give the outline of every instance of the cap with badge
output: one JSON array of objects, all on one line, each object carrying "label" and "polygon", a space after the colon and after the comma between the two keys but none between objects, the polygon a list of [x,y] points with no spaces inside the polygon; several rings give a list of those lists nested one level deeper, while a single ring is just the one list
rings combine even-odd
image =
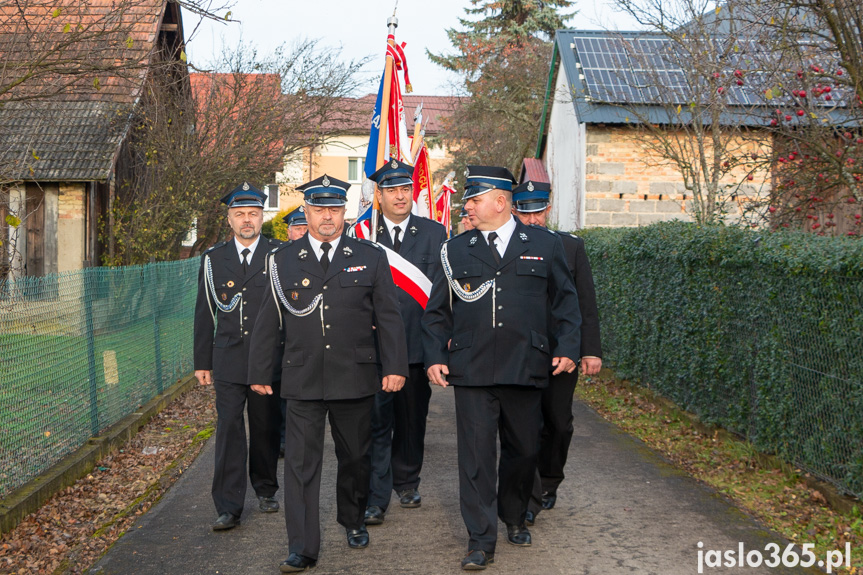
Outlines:
[{"label": "cap with badge", "polygon": [[511,192],[516,181],[511,172],[507,168],[490,166],[475,166],[469,165],[465,171],[465,188],[463,199],[464,200],[481,195],[495,189],[499,189]]},{"label": "cap with badge", "polygon": [[469,217],[469,215],[464,207],[462,207],[459,213],[459,218],[462,218]]},{"label": "cap with badge", "polygon": [[518,212],[526,213],[539,212],[544,210],[549,206],[550,190],[550,183],[538,182],[528,180],[517,187],[513,192],[513,204]]},{"label": "cap with badge", "polygon": [[370,176],[369,179],[377,183],[378,187],[383,188],[388,188],[414,184],[412,179],[414,168],[408,164],[392,159]]},{"label": "cap with badge", "polygon": [[267,197],[265,193],[247,182],[244,182],[219,200],[230,208],[245,207],[258,207],[263,208]]},{"label": "cap with badge", "polygon": [[298,187],[295,190],[304,192],[304,199],[309,205],[326,207],[345,206],[347,199],[347,190],[350,188],[351,184],[326,175],[322,176]]},{"label": "cap with badge", "polygon": [[308,225],[304,209],[304,206],[300,206],[293,210],[285,216],[283,218],[283,222],[290,226]]}]

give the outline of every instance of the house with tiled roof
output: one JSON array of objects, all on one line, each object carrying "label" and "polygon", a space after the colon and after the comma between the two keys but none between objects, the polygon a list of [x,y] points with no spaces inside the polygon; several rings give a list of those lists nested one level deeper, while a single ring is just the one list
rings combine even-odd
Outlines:
[{"label": "house with tiled roof", "polygon": [[[282,206],[294,206],[302,202],[302,195],[293,190],[296,186],[320,176],[325,173],[352,184],[348,192],[347,218],[351,218],[357,215],[362,182],[364,178],[363,167],[368,148],[370,124],[377,94],[369,94],[359,98],[344,98],[339,112],[330,120],[333,124],[326,127],[335,129],[341,134],[286,160],[284,170],[277,174]],[[459,105],[461,98],[456,97],[403,94],[408,134],[412,136],[414,132],[414,115],[418,106],[422,105],[422,114],[432,171],[442,170],[450,161],[449,150],[442,142],[443,120]]]},{"label": "house with tiled roof", "polygon": [[110,229],[111,207],[124,174],[124,153],[133,120],[132,109],[140,97],[148,78],[162,63],[180,61],[183,48],[183,31],[179,4],[168,0],[25,0],[0,6],[0,58],[4,63],[0,72],[0,220],[1,280],[10,271],[15,276],[37,276],[82,268],[87,263],[97,266],[112,247],[110,239],[100,242],[100,229]]}]

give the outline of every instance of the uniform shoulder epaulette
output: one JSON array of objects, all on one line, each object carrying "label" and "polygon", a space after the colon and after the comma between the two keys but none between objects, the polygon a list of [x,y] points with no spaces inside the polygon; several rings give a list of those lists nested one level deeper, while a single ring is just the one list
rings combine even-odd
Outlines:
[{"label": "uniform shoulder epaulette", "polygon": [[206,255],[226,245],[229,242],[223,241],[215,244],[203,252],[201,256]]},{"label": "uniform shoulder epaulette", "polygon": [[541,226],[534,224],[530,224],[529,227],[535,229],[539,230],[544,231],[553,235],[555,235],[557,232],[546,227]]},{"label": "uniform shoulder epaulette", "polygon": [[277,244],[269,250],[269,253],[275,253],[293,244],[293,240],[286,240],[288,241],[281,242]]},{"label": "uniform shoulder epaulette", "polygon": [[557,231],[554,233],[556,233],[562,237],[567,237],[577,239],[581,239],[580,237],[570,232],[562,231]]},{"label": "uniform shoulder epaulette", "polygon": [[283,241],[276,238],[268,238],[268,241],[269,245],[274,246],[280,246],[287,242],[288,244],[292,240]]},{"label": "uniform shoulder epaulette", "polygon": [[466,230],[462,232],[451,237],[443,243],[447,243],[458,238],[468,235],[471,231],[472,232],[476,230]]},{"label": "uniform shoulder epaulette", "polygon": [[420,220],[427,220],[427,222],[428,223],[424,222],[423,223],[430,228],[435,228],[439,227],[445,229],[445,226],[439,222],[436,221],[429,218],[423,217],[419,217]]},{"label": "uniform shoulder epaulette", "polygon": [[359,243],[363,245],[368,245],[382,251],[384,249],[378,244],[370,240],[362,238],[350,238],[352,239]]}]

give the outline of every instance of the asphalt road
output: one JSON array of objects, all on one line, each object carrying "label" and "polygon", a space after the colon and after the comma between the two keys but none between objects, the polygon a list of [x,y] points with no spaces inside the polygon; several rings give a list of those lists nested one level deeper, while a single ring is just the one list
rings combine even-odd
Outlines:
[{"label": "asphalt road", "polygon": [[[488,569],[489,574],[592,574],[686,575],[698,573],[699,550],[737,551],[742,541],[745,551],[762,550],[773,541],[783,548],[788,544],[640,443],[603,420],[585,405],[575,402],[575,432],[567,466],[567,478],[559,489],[556,508],[541,513],[532,529],[533,545],[524,549],[507,544],[504,526],[500,525],[495,564]],[[101,575],[278,574],[278,564],[288,556],[283,513],[259,514],[251,487],[241,526],[225,533],[210,531],[216,516],[210,494],[213,460],[212,439],[198,458],[166,495],[125,534],[89,572]],[[335,519],[335,456],[328,436],[322,483],[322,515],[323,546],[314,574],[431,574],[461,573],[460,561],[467,549],[467,534],[459,511],[454,403],[451,390],[434,388],[426,444],[426,457],[420,488],[424,503],[418,509],[400,509],[395,499],[383,525],[369,528],[371,543],[366,550],[350,550],[344,532]],[[705,567],[703,573],[780,574],[817,572],[815,570],[759,567]]]}]

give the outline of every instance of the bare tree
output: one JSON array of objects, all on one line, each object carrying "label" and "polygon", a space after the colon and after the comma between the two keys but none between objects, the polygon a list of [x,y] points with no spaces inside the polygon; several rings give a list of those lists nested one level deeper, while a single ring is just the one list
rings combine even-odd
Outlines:
[{"label": "bare tree", "polygon": [[863,100],[863,41],[860,34],[863,12],[859,3],[786,0],[770,0],[761,5],[761,11],[769,16],[760,16],[765,58],[757,65],[761,71],[761,89],[775,142],[773,153],[767,159],[774,176],[774,185],[765,210],[759,212],[772,226],[807,230],[822,235],[861,236],[861,211],[859,203],[863,200]]},{"label": "bare tree", "polygon": [[[29,218],[33,207],[16,201],[18,185],[37,171],[41,154],[38,133],[62,120],[69,109],[96,102],[94,113],[105,112],[106,140],[116,129],[123,129],[130,114],[117,112],[109,119],[108,103],[119,111],[124,107],[131,108],[140,96],[144,81],[153,71],[186,54],[180,53],[168,58],[159,58],[164,47],[156,40],[159,30],[171,28],[175,36],[181,32],[177,23],[163,24],[163,11],[173,3],[185,7],[200,17],[221,20],[232,2],[215,0],[151,0],[0,0],[0,175],[0,277],[6,277],[9,262],[21,256],[16,253],[18,226]],[[182,40],[180,36],[174,47],[182,53]]]},{"label": "bare tree", "polygon": [[226,232],[224,214],[217,199],[245,180],[261,186],[281,168],[285,157],[337,134],[338,116],[352,113],[345,108],[345,100],[361,83],[358,73],[366,60],[341,61],[338,50],[321,48],[317,40],[308,40],[279,48],[273,55],[262,56],[248,46],[225,52],[212,68],[220,72],[193,75],[190,88],[170,76],[158,76],[150,82],[138,110],[129,152],[131,171],[122,178],[128,185],[118,193],[111,232],[118,246],[112,263],[139,263],[150,258],[167,259],[179,256],[180,242],[195,220],[198,239],[192,254],[213,243]]},{"label": "bare tree", "polygon": [[744,209],[766,192],[761,186],[769,181],[767,172],[763,171],[763,159],[770,151],[770,137],[756,111],[761,109],[761,99],[749,84],[747,76],[757,44],[753,43],[748,28],[736,23],[733,32],[728,29],[728,19],[718,17],[720,12],[734,10],[730,3],[714,10],[708,0],[618,0],[617,5],[648,28],[649,32],[614,35],[617,45],[616,82],[599,86],[598,98],[623,108],[635,131],[633,135],[645,150],[644,159],[647,165],[672,166],[680,175],[685,191],[676,199],[687,202],[687,210],[699,224],[736,220],[746,213]]},{"label": "bare tree", "polygon": [[[652,31],[653,40],[629,41],[623,38],[641,100],[624,105],[639,125],[644,145],[653,155],[676,166],[693,198],[693,214],[698,221],[711,222],[730,211],[731,202],[738,204],[743,221],[749,224],[804,228],[820,233],[859,233],[860,212],[863,141],[860,134],[861,114],[861,8],[858,2],[809,0],[762,0],[751,2],[732,0],[719,4],[703,0],[617,0],[618,6]],[[648,42],[663,45],[662,50],[642,48]],[[650,110],[637,104],[650,102]],[[752,183],[765,183],[755,190]]]}]

